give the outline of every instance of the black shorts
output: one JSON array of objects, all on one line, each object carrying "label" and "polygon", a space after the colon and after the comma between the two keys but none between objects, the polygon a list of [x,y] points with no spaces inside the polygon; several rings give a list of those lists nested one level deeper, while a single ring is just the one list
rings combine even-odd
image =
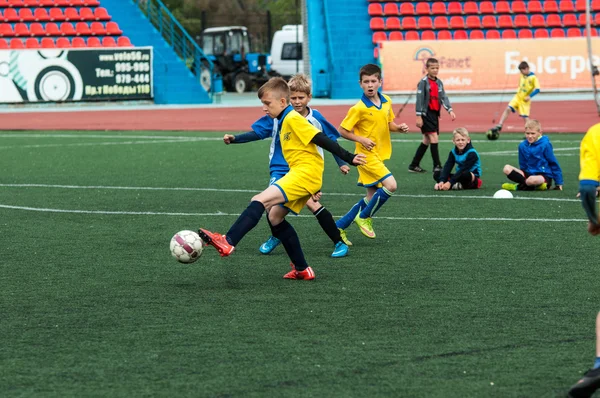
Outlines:
[{"label": "black shorts", "polygon": [[525,179],[529,178],[530,176],[534,176],[539,175],[543,177],[547,185],[547,188],[550,189],[551,185],[552,187],[553,179],[544,175],[540,174],[531,174],[524,171],[523,172],[525,176]]},{"label": "black shorts", "polygon": [[439,122],[440,112],[432,110],[428,107],[426,115],[422,116],[423,121],[423,125],[421,129],[422,134],[426,134],[435,133],[439,135]]}]

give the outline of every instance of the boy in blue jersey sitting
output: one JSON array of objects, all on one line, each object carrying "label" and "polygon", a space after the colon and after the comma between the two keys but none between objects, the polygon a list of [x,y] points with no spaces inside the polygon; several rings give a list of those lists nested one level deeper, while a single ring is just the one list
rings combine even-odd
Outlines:
[{"label": "boy in blue jersey sitting", "polygon": [[[437,182],[433,189],[446,191],[451,189],[455,190],[470,189],[478,189],[482,186],[481,175],[481,164],[479,154],[472,146],[469,134],[466,128],[461,127],[453,130],[453,141],[455,148],[450,151],[448,158],[442,170],[434,173],[434,180]],[[451,173],[456,164],[456,170],[454,174]]]},{"label": "boy in blue jersey sitting", "polygon": [[[270,156],[270,186],[281,178],[289,171],[289,167],[283,155],[276,127],[275,119],[265,116],[252,125],[253,131],[235,136],[227,134],[223,137],[225,144],[231,144],[244,143],[272,137]],[[311,92],[311,83],[305,75],[299,74],[292,77],[288,83],[290,90],[290,101],[295,111],[303,116],[320,131],[324,132],[330,139],[336,141],[340,133],[315,109],[309,108],[308,104],[312,97]],[[334,250],[331,256],[337,258],[346,256],[348,252],[348,246],[342,241],[341,236],[331,213],[316,200],[310,198],[306,205],[315,216],[324,231],[332,241],[334,245]],[[280,241],[276,237],[272,236],[260,246],[259,251],[264,254],[269,254],[279,245]],[[351,168],[341,159],[333,154],[342,174],[347,174]]]},{"label": "boy in blue jersey sitting", "polygon": [[284,275],[284,279],[303,280],[315,280],[314,271],[308,265],[304,256],[297,233],[290,223],[285,218],[289,212],[298,213],[312,196],[320,192],[324,167],[324,161],[320,147],[335,154],[351,165],[365,164],[365,155],[354,155],[345,150],[312,125],[289,105],[290,91],[288,84],[281,78],[272,78],[258,90],[258,96],[263,104],[262,108],[269,117],[276,119],[277,131],[284,158],[289,167],[288,173],[260,193],[253,197],[250,204],[241,214],[225,235],[213,232],[200,228],[198,233],[205,243],[214,246],[221,256],[230,256],[245,235],[257,225],[266,209],[269,210],[267,219],[273,235],[281,241],[291,261],[292,270]]},{"label": "boy in blue jersey sitting", "polygon": [[399,132],[407,132],[409,127],[405,124],[396,124],[390,97],[379,92],[382,83],[381,76],[381,70],[377,65],[367,64],[360,69],[359,76],[359,83],[364,93],[360,101],[351,108],[339,128],[340,134],[347,139],[356,142],[355,153],[362,154],[367,158],[366,164],[358,167],[358,185],[366,188],[366,197],[361,199],[341,218],[336,223],[346,244],[351,244],[347,239],[345,229],[355,222],[363,235],[372,239],[376,237],[372,224],[372,217],[396,191],[397,183],[389,169],[385,166],[384,161],[390,158],[392,153],[390,131]]},{"label": "boy in blue jersey sitting", "polygon": [[553,152],[553,148],[548,137],[542,135],[542,130],[540,122],[534,119],[529,119],[525,126],[525,140],[519,144],[518,150],[519,162],[519,168],[509,165],[505,165],[503,171],[513,183],[505,183],[501,185],[503,189],[514,191],[517,190],[549,190],[554,180],[556,184],[555,190],[563,190],[563,177],[561,168]]}]

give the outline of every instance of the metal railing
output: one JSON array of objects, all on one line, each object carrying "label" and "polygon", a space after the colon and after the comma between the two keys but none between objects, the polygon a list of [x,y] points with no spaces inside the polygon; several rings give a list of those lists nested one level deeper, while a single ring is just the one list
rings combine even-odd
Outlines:
[{"label": "metal railing", "polygon": [[190,71],[197,77],[199,82],[207,91],[212,100],[214,84],[212,84],[213,68],[213,64],[211,60],[206,57],[202,50],[181,24],[177,20],[168,9],[161,0],[132,0],[141,10],[166,41],[174,50],[179,57],[183,60]]}]

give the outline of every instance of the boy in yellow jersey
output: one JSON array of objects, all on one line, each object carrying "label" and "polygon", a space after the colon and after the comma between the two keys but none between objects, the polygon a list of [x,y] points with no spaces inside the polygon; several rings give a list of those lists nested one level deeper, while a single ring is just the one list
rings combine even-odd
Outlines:
[{"label": "boy in yellow jersey", "polygon": [[199,229],[199,235],[206,243],[215,247],[222,256],[229,256],[244,236],[257,225],[265,209],[269,209],[267,219],[273,235],[281,241],[291,261],[292,270],[284,275],[285,279],[312,280],[316,277],[306,261],[296,231],[284,218],[290,211],[298,214],[311,197],[319,197],[324,166],[324,159],[320,147],[336,155],[351,165],[365,164],[365,155],[354,155],[345,150],[312,125],[290,105],[290,88],[283,78],[272,78],[259,89],[258,94],[266,114],[278,121],[278,133],[284,157],[289,166],[289,172],[262,192],[254,196],[251,202],[225,235],[214,233],[204,229]]},{"label": "boy in yellow jersey", "polygon": [[490,130],[490,135],[497,137],[505,121],[508,117],[510,112],[514,113],[518,112],[521,117],[525,119],[525,124],[529,119],[531,104],[531,99],[540,92],[540,85],[537,76],[531,71],[527,62],[524,61],[519,64],[518,68],[521,74],[518,87],[517,92],[504,111],[498,124]]},{"label": "boy in yellow jersey", "polygon": [[[588,231],[591,235],[596,236],[600,233],[600,222],[598,218],[597,203],[597,188],[600,184],[600,124],[596,124],[590,128],[582,140],[580,148],[580,173],[579,177],[580,183],[579,191],[582,204],[588,218]],[[600,312],[596,317],[596,357],[592,368],[588,370],[578,382],[569,389],[568,397],[574,398],[585,397],[591,397],[596,390],[600,388]]]},{"label": "boy in yellow jersey", "polygon": [[372,217],[392,195],[397,190],[397,182],[383,162],[391,157],[391,142],[390,131],[399,132],[407,132],[409,127],[405,124],[396,124],[391,101],[389,97],[377,91],[381,86],[381,70],[377,65],[367,64],[360,69],[359,78],[359,83],[364,93],[360,101],[349,110],[339,129],[340,134],[346,139],[357,142],[355,152],[366,156],[366,163],[358,168],[359,176],[357,185],[365,187],[367,191],[367,196],[354,205],[346,215],[339,219],[336,223],[346,244],[351,244],[346,237],[345,229],[354,221],[359,227],[362,234],[369,238],[376,238],[372,225]]}]

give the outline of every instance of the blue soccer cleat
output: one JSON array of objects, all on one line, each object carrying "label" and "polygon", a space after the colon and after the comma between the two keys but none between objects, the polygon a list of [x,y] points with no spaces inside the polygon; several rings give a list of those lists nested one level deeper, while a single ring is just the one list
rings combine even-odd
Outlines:
[{"label": "blue soccer cleat", "polygon": [[262,254],[266,254],[265,255],[270,253],[280,244],[280,240],[276,238],[272,235],[267,241],[260,246],[259,250]]},{"label": "blue soccer cleat", "polygon": [[341,241],[336,244],[333,252],[330,256],[334,258],[339,258],[347,256],[349,250],[348,245],[347,245],[342,241]]}]

